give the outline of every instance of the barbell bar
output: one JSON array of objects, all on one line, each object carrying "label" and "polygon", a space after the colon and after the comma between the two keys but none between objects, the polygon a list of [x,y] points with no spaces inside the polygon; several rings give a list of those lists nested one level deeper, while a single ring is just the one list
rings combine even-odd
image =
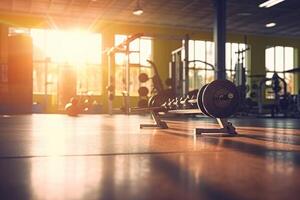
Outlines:
[{"label": "barbell bar", "polygon": [[215,80],[208,84],[203,86],[198,90],[190,91],[187,95],[182,97],[168,98],[168,96],[163,94],[151,96],[148,102],[148,108],[134,108],[131,110],[140,111],[147,111],[166,112],[182,114],[196,114],[195,110],[198,110],[198,113],[202,113],[210,117],[215,118],[226,118],[232,115],[237,111],[239,104],[240,99],[238,91],[235,85],[231,81],[227,80]]}]

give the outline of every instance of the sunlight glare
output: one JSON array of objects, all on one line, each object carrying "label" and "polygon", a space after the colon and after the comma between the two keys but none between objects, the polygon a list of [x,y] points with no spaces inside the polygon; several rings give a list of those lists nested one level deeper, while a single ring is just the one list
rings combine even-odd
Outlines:
[{"label": "sunlight glare", "polygon": [[[60,63],[67,63],[78,67],[88,63],[99,64],[101,59],[101,55],[99,52],[101,41],[101,37],[98,35],[100,34],[92,33],[80,30],[64,31],[56,30],[52,30],[32,29],[31,33],[33,40],[34,46],[39,49],[39,53],[43,54],[46,57],[50,57],[52,61]],[[46,42],[45,42],[44,38],[47,38]]]}]

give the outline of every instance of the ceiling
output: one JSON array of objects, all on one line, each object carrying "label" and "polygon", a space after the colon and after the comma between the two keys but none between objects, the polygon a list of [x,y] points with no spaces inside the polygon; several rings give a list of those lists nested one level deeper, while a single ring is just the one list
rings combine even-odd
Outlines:
[{"label": "ceiling", "polygon": [[[136,5],[136,0],[0,0],[0,13],[10,13],[36,15],[40,15],[67,21],[71,22],[90,23],[100,20],[111,20],[123,23],[158,25],[196,29],[202,31],[208,31],[212,30],[213,24],[214,9],[212,0],[141,0],[140,4],[144,11],[144,14],[140,16],[133,16],[132,11]],[[270,8],[259,8],[258,5],[266,0],[227,0],[227,30],[234,33],[274,35],[279,36],[296,37],[300,37],[300,0],[287,0]],[[277,26],[270,28],[266,28],[265,24],[270,22],[276,22]]]}]

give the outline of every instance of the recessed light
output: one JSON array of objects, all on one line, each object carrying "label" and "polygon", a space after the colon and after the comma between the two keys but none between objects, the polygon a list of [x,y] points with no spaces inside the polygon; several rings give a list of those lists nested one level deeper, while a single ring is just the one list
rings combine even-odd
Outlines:
[{"label": "recessed light", "polygon": [[268,8],[273,6],[286,0],[269,0],[265,2],[260,4],[259,7],[262,8],[263,7]]},{"label": "recessed light", "polygon": [[269,28],[276,26],[276,23],[272,22],[265,25],[268,29]]}]

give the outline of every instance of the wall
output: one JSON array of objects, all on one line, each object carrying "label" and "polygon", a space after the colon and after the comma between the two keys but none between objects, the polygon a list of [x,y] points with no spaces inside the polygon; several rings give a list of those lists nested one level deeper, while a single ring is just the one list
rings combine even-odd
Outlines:
[{"label": "wall", "polygon": [[[114,44],[114,34],[128,34],[143,33],[149,36],[154,36],[153,45],[153,59],[159,69],[160,75],[164,81],[168,76],[168,69],[170,58],[171,60],[170,54],[173,50],[181,46],[181,42],[180,38],[183,38],[185,34],[190,34],[191,39],[212,40],[212,33],[204,32],[193,30],[156,26],[144,26],[128,24],[123,24],[106,21],[97,22],[93,28],[93,31],[101,32],[103,45],[101,49],[105,50],[112,47]],[[276,45],[291,46],[300,49],[300,39],[279,37],[248,35],[247,38],[251,48],[248,64],[251,74],[265,74],[265,60],[264,55],[266,46],[271,45]],[[41,28],[50,27],[56,22],[47,18],[39,16],[13,15],[6,13],[0,15],[0,36],[0,62],[6,62],[6,53],[7,43],[6,38],[7,30],[7,26],[32,27],[39,27]],[[103,94],[101,98],[103,106],[106,111],[107,105],[107,96],[106,87],[108,83],[108,78],[107,57],[104,53],[102,62],[103,68]],[[240,34],[227,34],[227,42],[244,42],[244,35]],[[114,103],[114,107],[120,107],[123,101],[121,97],[117,97]],[[295,83],[297,92],[300,87],[299,74],[298,76],[297,74]],[[132,98],[131,102],[131,106],[135,106],[137,98]],[[300,59],[299,53],[295,59],[297,67]],[[249,81],[252,83],[258,80],[253,79]],[[69,24],[67,27],[71,27]]]}]

